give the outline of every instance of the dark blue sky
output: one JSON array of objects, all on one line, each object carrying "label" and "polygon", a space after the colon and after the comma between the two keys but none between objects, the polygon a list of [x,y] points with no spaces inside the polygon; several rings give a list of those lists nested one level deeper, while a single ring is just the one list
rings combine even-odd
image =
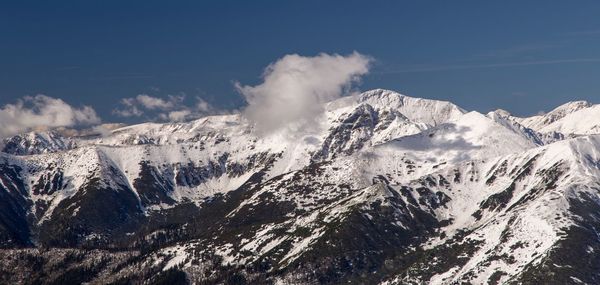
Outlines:
[{"label": "dark blue sky", "polygon": [[364,79],[359,89],[389,88],[412,96],[450,100],[467,109],[485,112],[495,108],[505,108],[519,115],[533,114],[571,100],[584,99],[600,104],[600,1],[468,1],[113,1],[2,1],[0,9],[0,105],[13,102],[19,97],[41,93],[62,99],[74,105],[92,105],[105,121],[119,121],[110,114],[121,98],[147,93],[156,96],[185,93],[189,97],[200,96],[220,108],[234,108],[243,105],[242,97],[234,91],[232,81],[237,80],[244,84],[256,84],[265,66],[286,54],[316,55],[320,52],[346,54],[356,51],[376,58],[371,71]]}]

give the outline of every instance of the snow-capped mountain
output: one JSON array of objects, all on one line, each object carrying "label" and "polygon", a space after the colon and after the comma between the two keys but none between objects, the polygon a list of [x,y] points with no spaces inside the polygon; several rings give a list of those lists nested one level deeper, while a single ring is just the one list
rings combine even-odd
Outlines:
[{"label": "snow-capped mountain", "polygon": [[29,133],[5,139],[0,157],[0,244],[3,248],[0,279],[6,283],[71,280],[94,283],[123,283],[197,281],[201,284],[342,284],[496,284],[507,283],[540,284],[600,283],[600,246],[600,113],[600,107],[582,101],[567,103],[546,114],[520,119],[501,109],[485,114],[467,111],[449,102],[408,97],[392,91],[378,89],[328,102],[316,131],[299,134],[285,128],[267,135],[257,135],[251,122],[238,115],[211,116],[184,123],[149,123],[118,128],[106,133],[67,134],[53,131]]}]

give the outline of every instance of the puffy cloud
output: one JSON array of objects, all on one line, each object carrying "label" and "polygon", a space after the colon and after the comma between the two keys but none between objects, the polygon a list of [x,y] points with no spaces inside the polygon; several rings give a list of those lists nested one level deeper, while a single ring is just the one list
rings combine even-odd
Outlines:
[{"label": "puffy cloud", "polygon": [[355,52],[347,56],[335,54],[331,55],[323,53],[313,57],[306,57],[295,54],[287,55],[268,66],[263,75],[264,82],[256,86],[243,86],[238,83],[235,84],[236,88],[245,98],[248,104],[244,111],[244,115],[250,120],[254,122],[258,131],[262,133],[267,133],[285,127],[294,126],[299,131],[316,125],[316,119],[323,111],[323,103],[336,99],[348,92],[352,84],[359,80],[361,76],[368,73],[371,58]]},{"label": "puffy cloud", "polygon": [[143,115],[149,115],[148,117],[163,121],[182,121],[197,118],[209,114],[214,113],[215,109],[206,101],[199,97],[195,97],[196,103],[190,107],[184,104],[185,96],[181,95],[176,96],[170,95],[166,98],[155,97],[145,94],[140,94],[135,97],[125,98],[120,100],[120,108],[114,109],[113,114],[123,117],[140,117]]},{"label": "puffy cloud", "polygon": [[18,100],[15,104],[7,104],[0,108],[0,137],[2,138],[17,134],[26,131],[62,127],[97,124],[100,120],[94,109],[88,106],[84,106],[80,108],[73,107],[62,100],[44,95],[38,95],[34,96],[28,96]]}]

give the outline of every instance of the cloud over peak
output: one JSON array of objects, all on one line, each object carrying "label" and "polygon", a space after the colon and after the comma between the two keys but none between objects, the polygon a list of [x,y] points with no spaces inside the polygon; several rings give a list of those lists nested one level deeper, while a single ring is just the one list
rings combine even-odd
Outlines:
[{"label": "cloud over peak", "polygon": [[2,124],[0,127],[0,138],[4,138],[10,136],[23,132],[32,130],[83,125],[99,124],[100,120],[94,109],[88,106],[84,106],[80,108],[73,107],[61,99],[51,97],[44,95],[37,95],[35,96],[27,96],[20,99],[14,104],[7,104],[0,108],[0,121]]},{"label": "cloud over peak", "polygon": [[306,128],[313,124],[316,117],[323,112],[323,103],[339,98],[349,91],[351,85],[359,80],[361,76],[368,73],[371,58],[356,52],[346,56],[322,53],[313,57],[307,57],[294,54],[284,56],[267,67],[262,77],[264,82],[255,86],[246,86],[236,83],[236,88],[244,97],[248,104],[244,112],[245,117],[254,122],[259,132],[267,133],[294,124],[296,128]]}]

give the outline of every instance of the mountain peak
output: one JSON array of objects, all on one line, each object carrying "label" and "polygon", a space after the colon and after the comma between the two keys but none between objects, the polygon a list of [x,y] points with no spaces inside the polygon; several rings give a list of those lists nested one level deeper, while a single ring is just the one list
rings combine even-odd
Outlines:
[{"label": "mountain peak", "polygon": [[436,126],[456,119],[466,112],[466,111],[451,102],[429,99],[410,97],[393,91],[382,89],[375,89],[360,94],[357,100],[360,103],[365,102],[375,107],[387,109],[392,109],[396,110],[414,122],[423,123],[427,124],[431,126]]},{"label": "mountain peak", "polygon": [[392,90],[377,88],[379,89],[374,89],[366,91],[360,94],[360,101],[365,101],[371,98],[375,97],[379,98],[386,97],[395,97],[397,98],[410,97]]},{"label": "mountain peak", "polygon": [[585,108],[592,106],[592,104],[587,101],[583,100],[580,100],[576,101],[571,101],[563,104],[557,107],[548,113],[569,113]]},{"label": "mountain peak", "polygon": [[508,111],[503,109],[496,109],[496,110],[489,112],[488,115],[496,114],[497,115],[501,117],[509,117],[513,115]]},{"label": "mountain peak", "polygon": [[561,132],[561,130],[552,128],[549,129],[549,126],[557,122],[570,115],[580,111],[595,106],[587,101],[579,100],[581,101],[574,101],[568,102],[557,107],[551,111],[545,114],[539,115],[534,116],[526,118],[517,118],[520,124],[531,129],[542,132],[558,131]]}]

